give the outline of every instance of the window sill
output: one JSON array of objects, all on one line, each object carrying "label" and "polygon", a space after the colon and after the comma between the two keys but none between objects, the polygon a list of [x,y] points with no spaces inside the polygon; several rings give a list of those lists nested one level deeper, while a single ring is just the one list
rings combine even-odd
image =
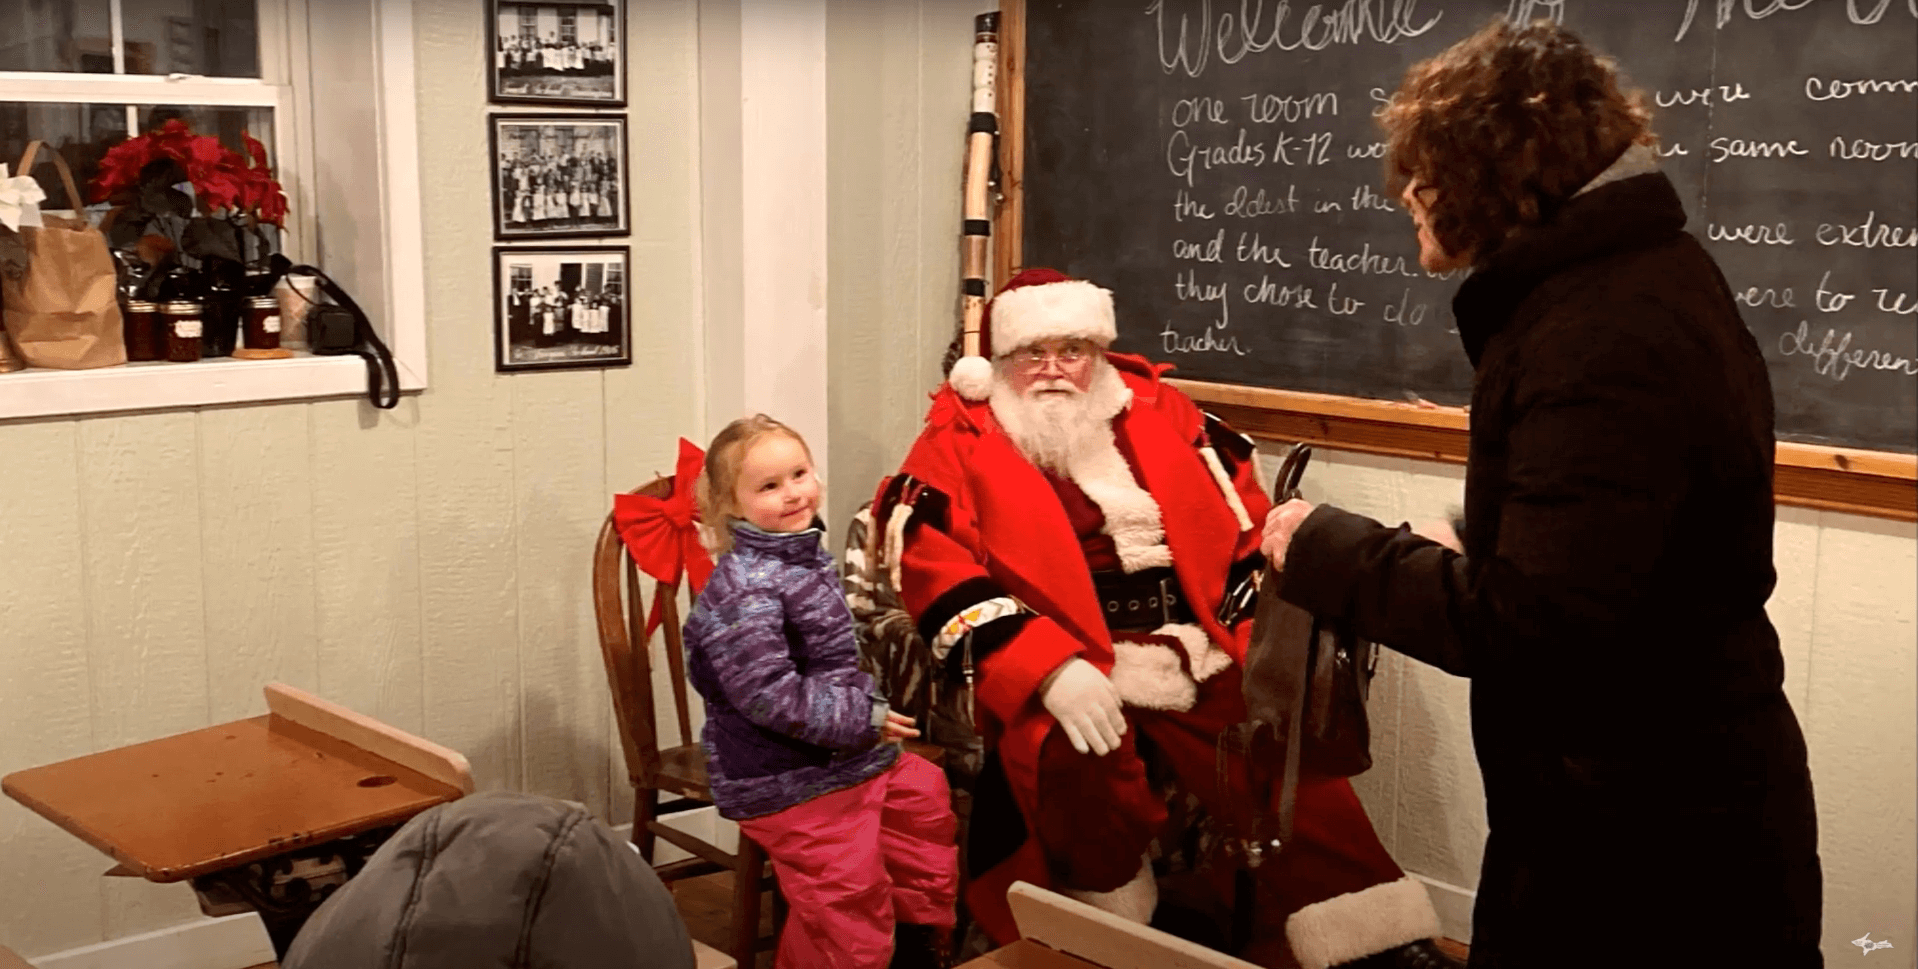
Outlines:
[{"label": "window sill", "polygon": [[[137,362],[122,366],[77,371],[31,369],[0,375],[0,420],[49,417],[364,395],[367,390],[368,371],[364,360],[357,355],[317,356],[302,354],[292,358],[273,360],[210,359],[195,363]],[[419,384],[402,372],[402,387],[413,387]]]}]

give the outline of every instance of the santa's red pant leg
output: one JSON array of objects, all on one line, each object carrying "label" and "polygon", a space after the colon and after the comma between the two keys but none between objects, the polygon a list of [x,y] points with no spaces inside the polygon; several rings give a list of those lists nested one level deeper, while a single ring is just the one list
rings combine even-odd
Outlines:
[{"label": "santa's red pant leg", "polygon": [[[1215,816],[1228,817],[1248,803],[1247,772],[1237,760],[1228,760],[1223,793],[1219,789],[1216,740],[1224,728],[1245,719],[1239,671],[1233,667],[1199,684],[1197,703],[1186,711],[1126,707],[1129,728],[1118,749],[1104,756],[1078,753],[1056,726],[1047,736],[1040,753],[1038,790],[1014,792],[1019,803],[1038,805],[1038,818],[1028,820],[1054,887],[1103,892],[1119,888],[1137,873],[1150,841],[1165,823],[1164,798],[1151,790],[1135,743],[1141,731],[1177,773],[1180,780]],[[1256,870],[1272,906],[1262,918],[1288,918],[1288,936],[1302,965],[1330,966],[1439,932],[1424,888],[1404,875],[1380,842],[1363,807],[1346,779],[1304,774],[1298,784],[1293,836],[1279,855]],[[1276,811],[1277,789],[1268,792]]]}]

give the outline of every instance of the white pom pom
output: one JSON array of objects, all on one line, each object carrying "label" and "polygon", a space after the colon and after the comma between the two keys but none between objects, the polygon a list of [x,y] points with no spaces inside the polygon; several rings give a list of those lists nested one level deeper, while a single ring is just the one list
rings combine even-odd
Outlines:
[{"label": "white pom pom", "polygon": [[984,401],[990,396],[994,375],[991,363],[985,357],[967,356],[956,361],[949,375],[948,382],[962,397],[972,401]]}]

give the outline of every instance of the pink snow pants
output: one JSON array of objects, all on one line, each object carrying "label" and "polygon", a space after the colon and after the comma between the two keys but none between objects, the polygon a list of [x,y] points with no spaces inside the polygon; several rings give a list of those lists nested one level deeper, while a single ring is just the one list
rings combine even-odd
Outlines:
[{"label": "pink snow pants", "polygon": [[886,969],[891,957],[895,922],[951,927],[954,923],[957,879],[956,821],[943,771],[925,759],[903,751],[895,764],[885,772],[853,787],[825,794],[774,814],[739,822],[740,830],[766,850],[789,909],[776,954],[775,969]]}]

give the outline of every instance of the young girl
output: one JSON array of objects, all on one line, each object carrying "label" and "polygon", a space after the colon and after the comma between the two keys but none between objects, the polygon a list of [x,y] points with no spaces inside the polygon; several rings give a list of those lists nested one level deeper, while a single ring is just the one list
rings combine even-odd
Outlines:
[{"label": "young girl", "polygon": [[858,669],[852,619],[817,516],[820,490],[808,448],[793,430],[763,415],[731,422],[711,443],[697,491],[703,519],[712,526],[720,555],[684,629],[690,679],[706,702],[703,738],[717,810],[767,851],[790,910],[775,957],[777,969],[933,969],[953,921],[957,882],[956,822],[942,771],[891,742],[918,736],[910,719],[890,711],[868,674]]}]

